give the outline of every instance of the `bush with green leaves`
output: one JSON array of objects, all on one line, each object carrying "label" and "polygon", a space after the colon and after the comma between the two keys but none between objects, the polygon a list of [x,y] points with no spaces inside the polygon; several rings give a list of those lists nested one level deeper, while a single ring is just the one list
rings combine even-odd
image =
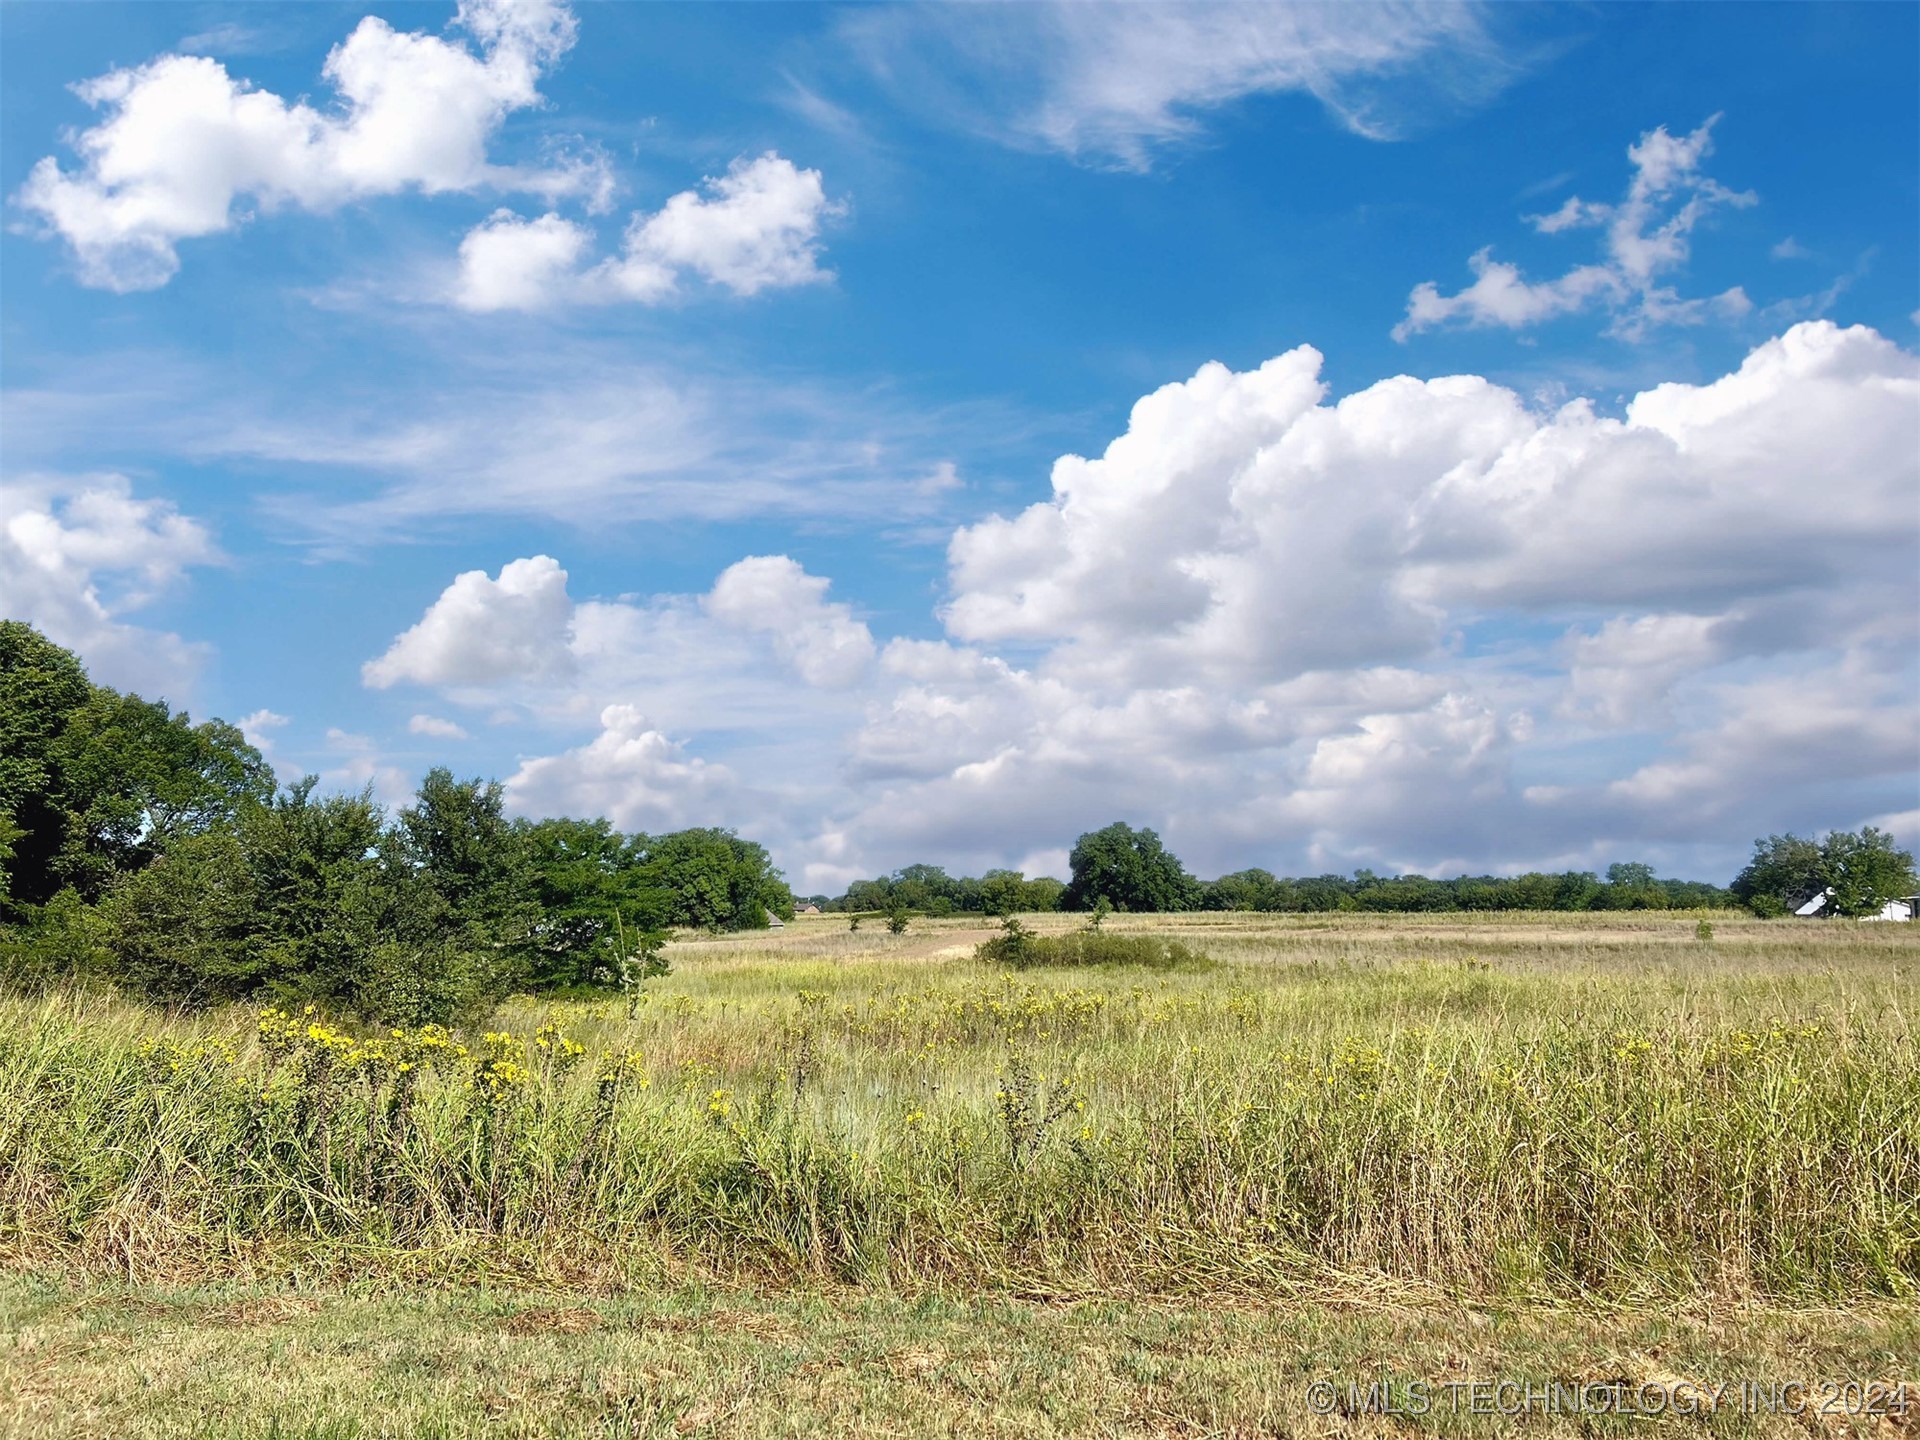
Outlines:
[{"label": "bush with green leaves", "polygon": [[1214,963],[1209,957],[1176,940],[1161,936],[1110,933],[1103,930],[1085,929],[1054,935],[1038,935],[1010,917],[1000,934],[976,948],[976,959],[1017,969],[1037,968],[1135,967],[1158,970],[1211,968]]},{"label": "bush with green leaves", "polygon": [[391,816],[368,793],[318,796],[315,776],[278,790],[270,768],[234,727],[217,720],[196,724],[164,705],[92,685],[78,659],[23,623],[0,621],[0,922],[0,978],[16,984],[100,980],[170,1005],[203,1006],[231,1000],[320,1003],[383,1023],[441,1023],[477,1014],[514,989],[563,990],[634,984],[665,971],[666,929],[752,930],[793,914],[792,895],[763,847],[723,829],[691,829],[661,836],[621,835],[606,820],[508,820],[499,782],[430,769],[412,802]]}]

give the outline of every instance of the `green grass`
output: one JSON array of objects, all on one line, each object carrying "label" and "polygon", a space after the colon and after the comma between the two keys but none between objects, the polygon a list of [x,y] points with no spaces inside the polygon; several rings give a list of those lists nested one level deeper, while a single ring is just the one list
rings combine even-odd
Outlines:
[{"label": "green grass", "polygon": [[688,1286],[621,1293],[352,1285],[345,1288],[226,1282],[163,1287],[0,1273],[0,1436],[8,1440],[210,1440],[505,1437],[774,1436],[1270,1437],[1314,1434],[1616,1436],[1667,1433],[1723,1437],[1898,1436],[1888,1420],[1809,1419],[1725,1410],[1702,1419],[1476,1415],[1439,1405],[1421,1421],[1314,1414],[1309,1384],[1452,1383],[1499,1378],[1535,1385],[1903,1380],[1920,1371],[1920,1321],[1909,1306],[1779,1312],[1696,1304],[1655,1312],[1391,1304],[1357,1296],[1333,1303],[1185,1305],[1106,1299],[1069,1304],[810,1288],[773,1293]]},{"label": "green grass", "polygon": [[[251,1009],[173,1017],[99,993],[0,997],[0,1436],[918,1435],[1620,1434],[1673,1429],[1727,1436],[1902,1433],[1893,1421],[1720,1412],[1704,1419],[1314,1415],[1309,1381],[1916,1381],[1920,1365],[1920,1039],[1914,1031],[1920,928],[1715,919],[1709,944],[1690,915],[1435,917],[1113,916],[1106,934],[1187,945],[1211,965],[1008,970],[975,961],[988,924],[919,920],[900,937],[822,917],[772,934],[681,941],[642,1005],[509,1003],[483,1035],[363,1035],[318,1016],[286,1023]],[[1067,917],[1033,917],[1043,934],[1069,934]]]},{"label": "green grass", "polygon": [[[634,1019],[621,1004],[505,1007],[468,1059],[407,1036],[383,1059],[322,1038],[268,1054],[251,1010],[176,1020],[92,995],[0,999],[0,1241],[16,1254],[128,1277],[249,1273],[264,1264],[305,1274],[584,1276],[624,1284],[829,1282],[903,1293],[1299,1297],[1347,1291],[1620,1303],[1704,1294],[1800,1304],[1911,1296],[1920,1277],[1920,1046],[1911,1025],[1918,944],[1908,927],[1719,921],[1714,943],[1694,939],[1694,917],[1113,917],[1115,931],[1170,934],[1221,963],[1203,970],[999,971],[971,959],[981,927],[920,921],[908,936],[849,934],[829,917],[770,936],[684,943]],[[543,1024],[586,1050],[570,1069],[530,1042]]]}]

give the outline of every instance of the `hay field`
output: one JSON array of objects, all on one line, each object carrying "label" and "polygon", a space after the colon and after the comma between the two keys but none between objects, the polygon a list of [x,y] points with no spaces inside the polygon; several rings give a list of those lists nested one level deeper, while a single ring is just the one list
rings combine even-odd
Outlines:
[{"label": "hay field", "polygon": [[[1176,936],[1215,963],[1185,970],[996,970],[973,961],[979,922],[918,920],[903,937],[811,916],[771,934],[679,941],[640,1005],[511,1003],[475,1033],[363,1033],[327,1017],[242,1010],[173,1019],[98,995],[0,998],[0,1325],[0,1434],[163,1434],[191,1411],[221,1434],[616,1433],[1297,1433],[1327,1426],[1303,1404],[1307,1379],[1357,1367],[1428,1376],[1503,1367],[1560,1378],[1605,1369],[1795,1380],[1807,1366],[1863,1382],[1916,1378],[1914,1296],[1920,1277],[1920,929],[1770,921],[1687,914],[1112,917],[1110,929]],[[1805,1433],[1800,1419],[1724,1414],[1726,1433]],[[151,1349],[151,1382],[135,1385],[102,1354]],[[240,1378],[265,1354],[287,1374],[256,1394]],[[1538,1415],[1541,1433],[1589,1433],[1593,1418]],[[67,1400],[94,1419],[59,1430]]]}]

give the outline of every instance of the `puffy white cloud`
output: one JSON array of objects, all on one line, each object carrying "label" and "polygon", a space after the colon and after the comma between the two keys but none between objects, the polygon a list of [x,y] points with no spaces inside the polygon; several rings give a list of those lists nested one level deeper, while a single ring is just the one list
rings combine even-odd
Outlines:
[{"label": "puffy white cloud", "polygon": [[1228,677],[1273,682],[1316,669],[1384,664],[1430,652],[1447,630],[1489,609],[1549,614],[1568,607],[1720,608],[1739,596],[1899,579],[1905,559],[1876,539],[1913,494],[1920,365],[1871,330],[1807,323],[1756,349],[1737,372],[1707,386],[1665,385],[1641,395],[1615,420],[1578,401],[1542,419],[1515,394],[1475,376],[1389,380],[1325,405],[1318,352],[1304,346],[1245,374],[1214,365],[1137,403],[1126,432],[1096,460],[1067,456],[1054,466],[1054,499],[956,532],[948,626],[965,640],[1043,640],[1060,647],[1055,660],[1102,674],[1163,683]]},{"label": "puffy white cloud", "polygon": [[1056,3],[858,11],[844,23],[855,46],[902,100],[1012,144],[1058,151],[1086,163],[1145,171],[1159,150],[1202,135],[1204,114],[1248,95],[1291,92],[1313,95],[1353,132],[1381,140],[1409,132],[1439,113],[1481,102],[1519,71],[1488,30],[1485,8],[1474,4],[1304,5],[1197,3],[1162,5]]},{"label": "puffy white cloud", "polygon": [[1606,621],[1596,633],[1570,632],[1567,642],[1569,668],[1565,706],[1569,712],[1616,727],[1640,724],[1661,714],[1671,685],[1682,676],[1715,663],[1725,654],[1725,633],[1730,627],[1725,617],[1678,614],[1649,614],[1633,618],[1619,617]]},{"label": "puffy white cloud", "polygon": [[678,270],[691,271],[742,296],[767,288],[803,285],[832,278],[818,266],[817,236],[823,218],[839,211],[826,200],[820,171],[802,170],[774,152],[752,159],[736,159],[725,175],[706,181],[707,196],[688,191],[675,195],[653,216],[635,216],[626,238],[624,258],[610,271],[615,284],[636,298],[652,299]]},{"label": "puffy white cloud", "polygon": [[459,574],[416,624],[396,638],[385,654],[363,665],[363,682],[382,689],[404,681],[433,686],[481,686],[509,680],[544,679],[566,674],[574,665],[569,647],[573,608],[567,593],[567,574],[553,558],[541,555],[504,564],[496,580],[480,569]]},{"label": "puffy white cloud", "polygon": [[626,232],[622,253],[588,269],[582,262],[593,241],[591,231],[551,213],[531,222],[501,209],[462,240],[456,302],[471,310],[538,309],[562,303],[661,302],[677,292],[682,276],[694,275],[741,295],[829,281],[833,275],[819,266],[819,233],[823,222],[844,208],[827,200],[820,171],[802,169],[772,151],[756,159],[737,158],[724,176],[707,180],[705,194],[690,190],[672,196],[657,213],[635,213]]},{"label": "puffy white cloud", "polygon": [[163,500],[136,497],[127,478],[111,474],[77,479],[10,478],[0,490],[0,603],[8,617],[30,621],[56,642],[79,653],[97,680],[179,700],[191,685],[205,651],[175,635],[127,624],[119,617],[145,605],[176,584],[190,567],[216,563],[221,558],[207,529]]},{"label": "puffy white cloud", "polygon": [[588,230],[551,212],[529,222],[502,208],[465,237],[460,247],[460,277],[456,303],[469,310],[488,311],[507,309],[536,310],[553,302],[564,281],[571,277],[592,239]]},{"label": "puffy white cloud", "polygon": [[412,189],[433,193],[495,187],[595,196],[605,187],[598,165],[577,162],[543,170],[520,171],[488,163],[488,144],[508,114],[538,103],[537,79],[574,41],[575,21],[567,6],[547,0],[465,0],[457,16],[480,49],[434,35],[400,31],[369,15],[328,56],[322,73],[341,99],[339,110],[324,110],[251,87],[205,55],[169,55],[80,83],[75,93],[106,117],[72,138],[81,166],[69,172],[52,156],[37,162],[16,200],[70,247],[82,282],[123,292],[164,286],[178,268],[177,242],[229,230],[250,202],[264,212],[289,207],[323,212],[350,201]]},{"label": "puffy white cloud", "polygon": [[809,575],[800,564],[785,556],[757,556],[737,562],[722,573],[703,602],[708,613],[727,625],[769,637],[778,653],[810,686],[843,687],[858,681],[873,659],[874,645],[867,625],[854,618],[849,606],[824,600],[830,581]]},{"label": "puffy white cloud", "polygon": [[605,816],[625,830],[658,830],[724,823],[734,779],[728,768],[684,755],[683,747],[652,726],[634,705],[611,705],[600,716],[601,731],[590,743],[559,755],[526,760],[506,784],[512,808],[531,814]]},{"label": "puffy white cloud", "polygon": [[1674,137],[1663,126],[1644,134],[1627,152],[1634,171],[1624,199],[1614,205],[1569,197],[1554,213],[1529,217],[1536,230],[1548,236],[1586,227],[1604,231],[1602,263],[1576,266],[1558,279],[1530,283],[1516,266],[1491,259],[1491,246],[1476,252],[1468,262],[1477,279],[1466,289],[1448,296],[1433,282],[1423,282],[1410,293],[1406,317],[1392,332],[1397,340],[1450,322],[1520,329],[1603,302],[1613,311],[1612,333],[1635,339],[1661,323],[1697,323],[1712,311],[1736,319],[1753,308],[1739,287],[1707,299],[1683,299],[1660,279],[1689,259],[1691,234],[1706,215],[1723,204],[1742,208],[1758,202],[1753,191],[1732,191],[1702,172],[1701,163],[1711,152],[1711,134],[1717,115],[1686,136]]},{"label": "puffy white cloud", "polygon": [[[651,717],[636,733],[682,734],[723,724],[735,751],[764,775],[831,773],[831,748],[860,715],[864,697],[855,682],[871,666],[872,638],[846,605],[826,601],[827,584],[785,557],[755,557],[727,569],[707,595],[659,595],[573,602],[558,563],[542,556],[511,562],[494,581],[480,571],[460,576],[388,653],[362,667],[366,684],[378,686],[405,679],[434,686],[450,701],[501,722],[569,733],[616,708],[624,718],[616,728],[630,740],[634,715]],[[635,752],[624,742],[607,740],[562,768],[565,774]],[[417,715],[408,726],[413,733],[462,738],[464,727],[432,715]],[[618,769],[607,774],[605,805],[620,806]],[[540,768],[542,795],[561,771]]]},{"label": "puffy white cloud", "polygon": [[428,714],[415,714],[409,719],[408,730],[413,734],[445,739],[465,740],[470,738],[469,732],[455,722]]},{"label": "puffy white cloud", "polygon": [[[1854,824],[1901,809],[1913,792],[1920,722],[1920,360],[1867,329],[1797,325],[1712,383],[1649,388],[1611,418],[1582,401],[1541,413],[1478,376],[1397,377],[1333,400],[1305,347],[1241,374],[1216,365],[1143,398],[1105,453],[1056,463],[1051,500],[958,530],[950,548],[947,638],[875,641],[849,608],[788,557],[754,556],[726,570],[706,595],[582,602],[565,621],[574,665],[564,684],[523,685],[519,713],[585,740],[522,764],[514,795],[521,810],[607,810],[634,824],[734,823],[756,836],[811,890],[922,858],[973,870],[1053,852],[1114,817],[1155,826],[1196,870],[1590,866],[1638,853],[1686,873],[1730,876],[1752,833]],[[716,744],[704,765],[680,744]]]},{"label": "puffy white cloud", "polygon": [[[1155,823],[1197,864],[1466,866],[1589,861],[1624,842],[1725,858],[1772,813],[1842,825],[1886,809],[1885,790],[1913,788],[1914,642],[1920,638],[1920,362],[1868,329],[1798,325],[1712,384],[1656,386],[1608,419],[1580,401],[1545,416],[1479,377],[1394,378],[1329,404],[1314,351],[1303,348],[1241,375],[1215,365],[1143,399],[1103,456],[1057,462],[1051,500],[955,533],[947,628],[970,646],[894,641],[882,655],[892,692],[877,697],[850,760],[864,803],[831,827],[841,851],[875,834],[888,864],[953,836],[965,854],[1035,843],[1033,825],[1093,823],[1117,813]],[[1035,657],[1016,665],[980,647],[1015,642]],[[1789,686],[1748,688],[1783,665],[1804,675]],[[1860,784],[1820,791],[1822,771]],[[1560,628],[1560,644],[1530,639],[1544,625]]]}]

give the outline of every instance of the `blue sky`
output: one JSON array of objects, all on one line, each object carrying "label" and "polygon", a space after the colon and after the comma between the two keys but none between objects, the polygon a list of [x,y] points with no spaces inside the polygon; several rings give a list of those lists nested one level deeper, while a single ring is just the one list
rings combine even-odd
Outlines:
[{"label": "blue sky", "polygon": [[1642,858],[1724,880],[1758,833],[1878,822],[1920,839],[1920,367],[1920,7],[1886,5],[1521,7],[667,6],[488,0],[449,5],[7,5],[0,10],[5,607],[79,650],[101,678],[247,723],[280,768],[400,799],[430,763],[501,776],[524,813],[603,813],[636,830],[721,822],[763,839],[805,891],[915,861],[1059,871],[1074,834],[1114,817],[1157,826],[1197,870],[1498,869]]}]

